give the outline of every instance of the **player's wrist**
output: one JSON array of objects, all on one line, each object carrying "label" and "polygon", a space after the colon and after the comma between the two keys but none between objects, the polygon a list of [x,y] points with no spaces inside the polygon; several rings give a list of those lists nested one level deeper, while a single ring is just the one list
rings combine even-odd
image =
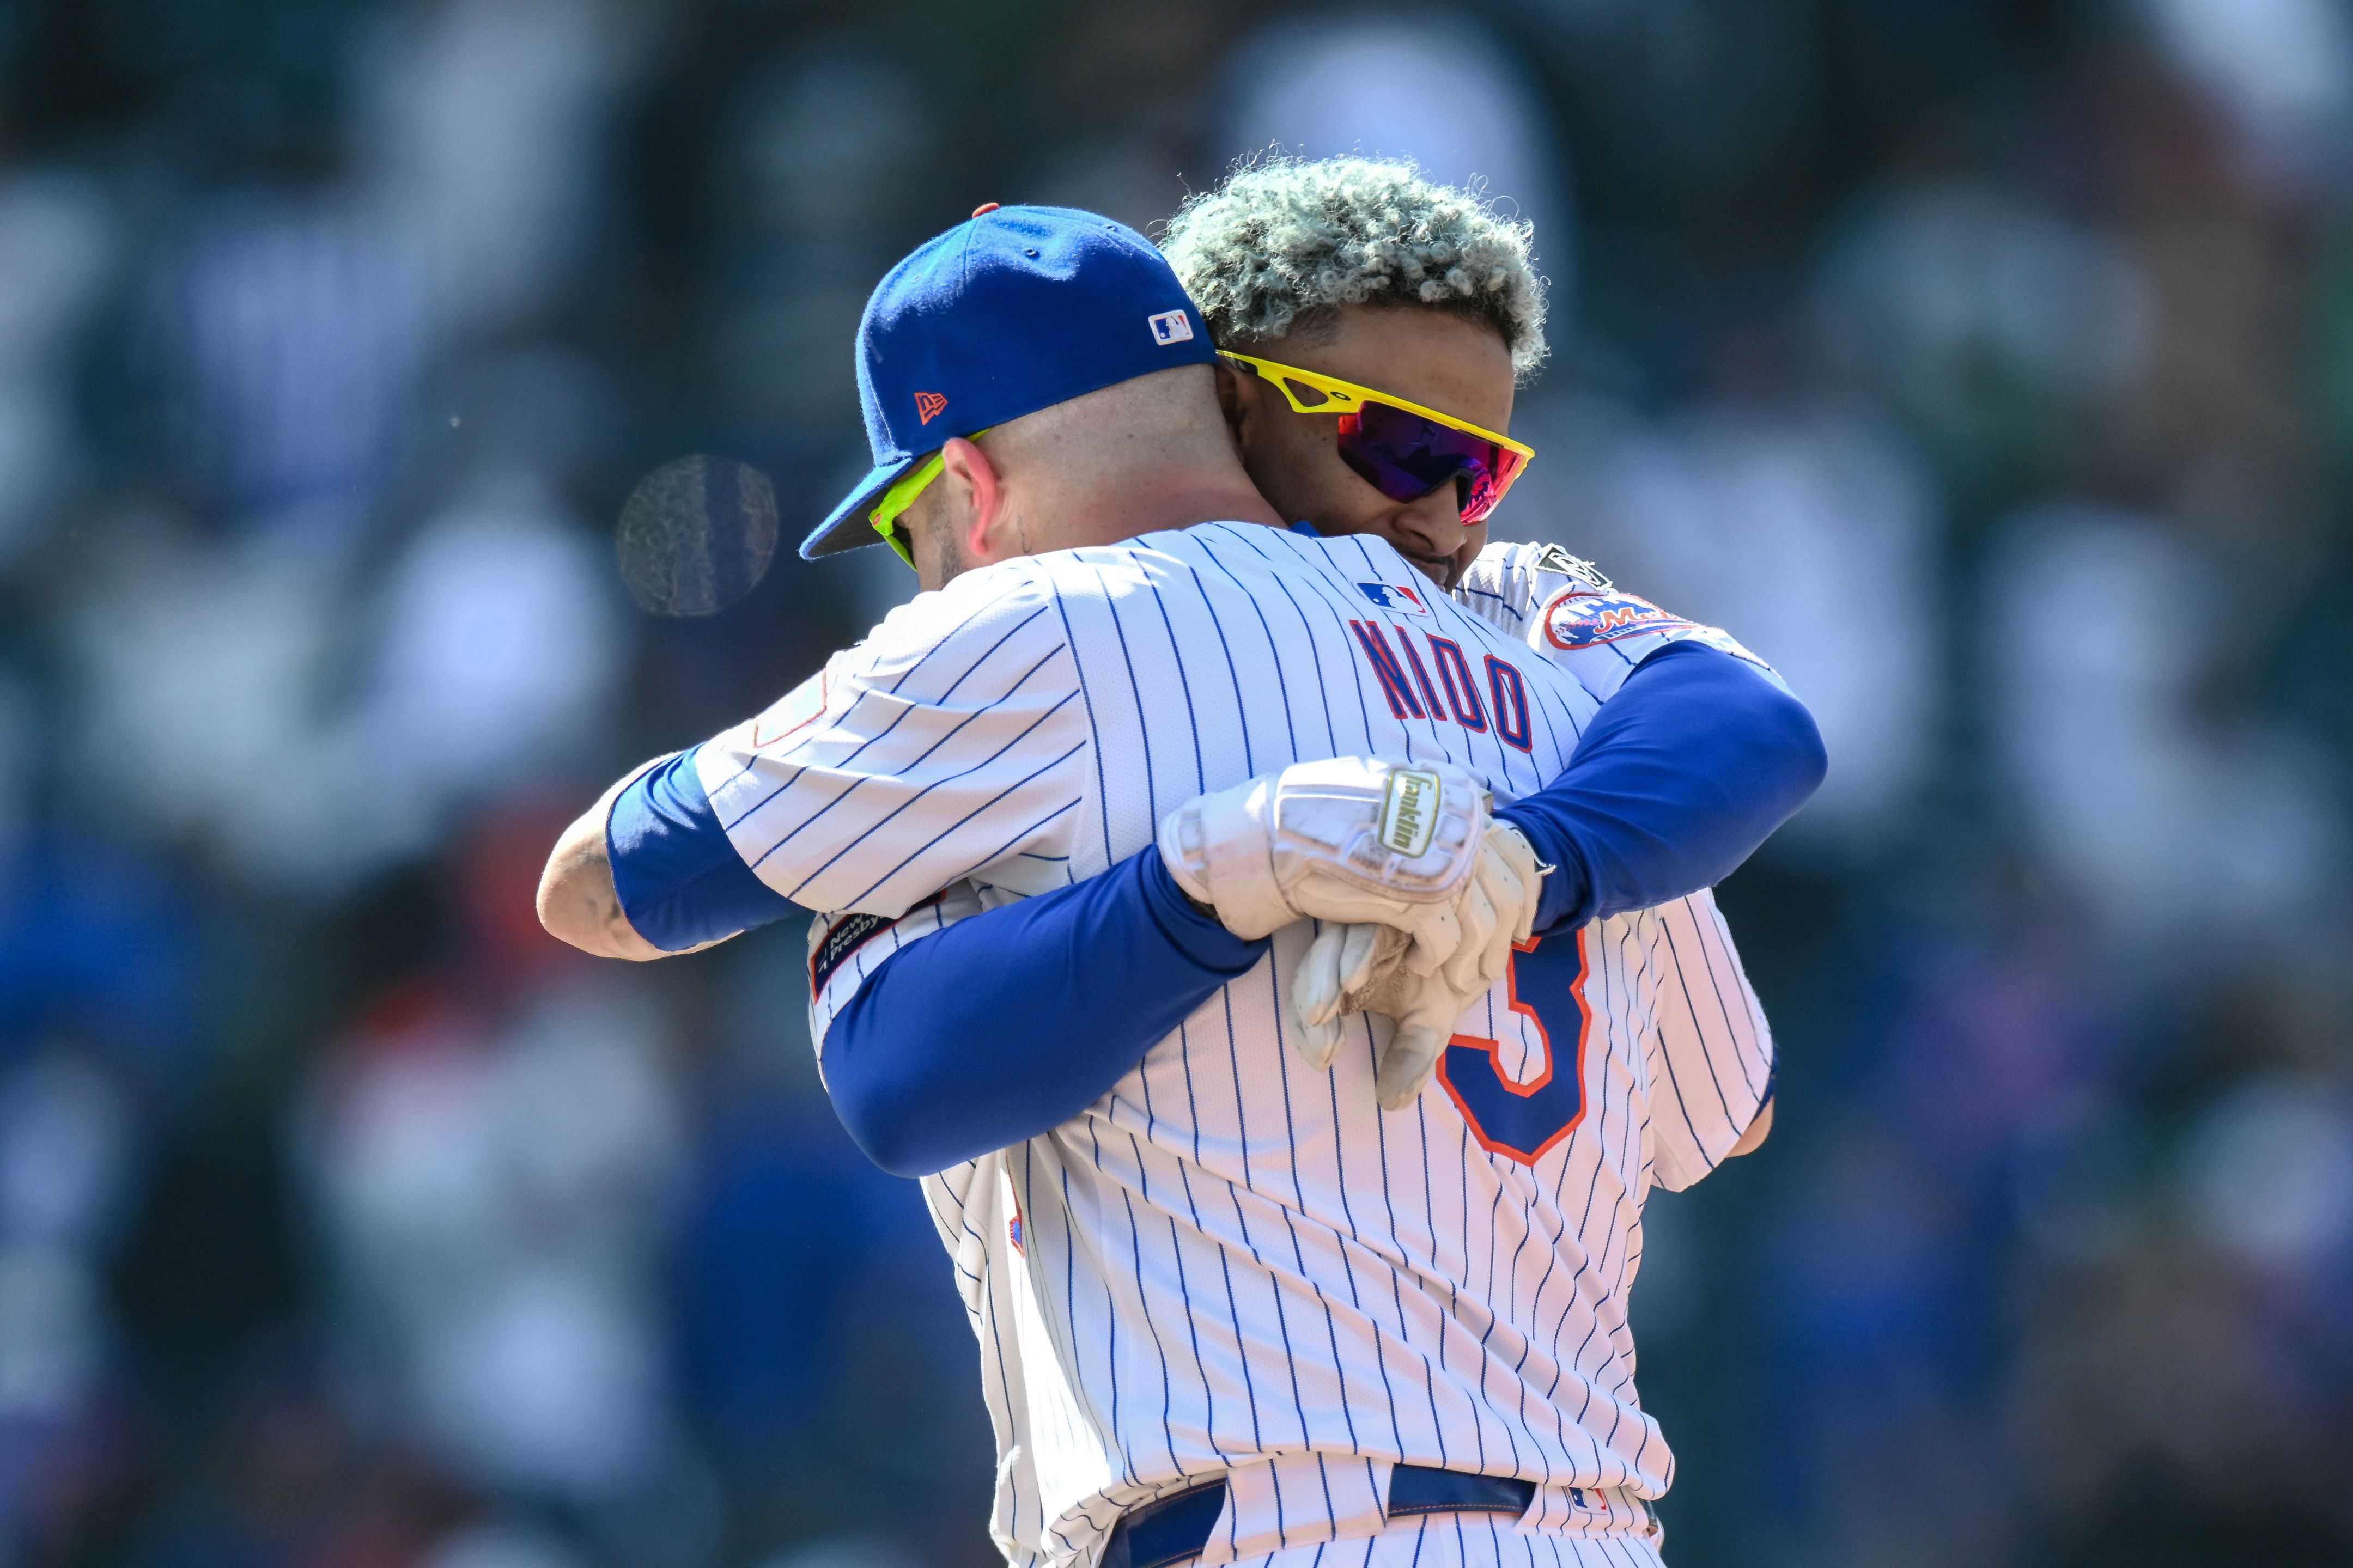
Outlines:
[{"label": "player's wrist", "polygon": [[1192,963],[1237,974],[1245,971],[1264,954],[1267,938],[1245,939],[1229,931],[1215,907],[1189,895],[1171,872],[1156,847],[1146,847],[1121,870],[1135,879],[1161,935],[1175,952]]},{"label": "player's wrist", "polygon": [[1249,940],[1265,936],[1299,918],[1277,879],[1268,827],[1273,817],[1273,779],[1261,778],[1189,799],[1164,819],[1156,837],[1159,851],[1179,890],[1196,909],[1204,908],[1236,935]]}]

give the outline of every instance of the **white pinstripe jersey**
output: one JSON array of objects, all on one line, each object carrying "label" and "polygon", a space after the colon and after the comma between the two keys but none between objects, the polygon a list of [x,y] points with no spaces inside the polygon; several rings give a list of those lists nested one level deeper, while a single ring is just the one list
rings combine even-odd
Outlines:
[{"label": "white pinstripe jersey", "polygon": [[[1219,992],[1088,1111],[1038,1139],[927,1179],[923,1187],[974,1320],[1000,1452],[996,1540],[1017,1563],[1090,1562],[1121,1510],[1223,1473],[1230,1501],[1206,1563],[1376,1529],[1392,1461],[1525,1477],[1545,1484],[1531,1519],[1569,1532],[1639,1530],[1672,1472],[1667,1447],[1637,1400],[1624,1304],[1640,1258],[1640,1203],[1651,1184],[1682,1188],[1722,1159],[1755,1114],[1770,1082],[1770,1037],[1711,898],[1704,894],[1532,943],[1506,983],[1467,1012],[1436,1080],[1411,1110],[1384,1115],[1373,1099],[1374,1022],[1327,1075],[1303,1068],[1285,1038],[1286,986],[1310,937],[1304,924],[1277,934],[1270,959]],[[718,820],[766,883],[802,903],[838,910],[812,931],[813,1030],[818,1036],[890,952],[987,907],[1092,875],[1150,845],[1158,818],[1186,798],[1301,761],[1346,753],[1453,760],[1510,800],[1556,775],[1597,710],[1645,653],[1681,637],[1736,644],[1620,594],[1556,550],[1495,546],[1450,602],[1384,542],[1222,523],[995,565],[913,600],[790,697],[701,749],[696,763]]]}]

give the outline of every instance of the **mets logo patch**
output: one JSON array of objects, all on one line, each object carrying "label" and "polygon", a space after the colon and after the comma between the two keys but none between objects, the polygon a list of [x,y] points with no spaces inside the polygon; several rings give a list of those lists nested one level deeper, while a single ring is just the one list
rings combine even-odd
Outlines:
[{"label": "mets logo patch", "polygon": [[1607,594],[1570,593],[1555,599],[1545,611],[1544,628],[1546,640],[1556,647],[1567,651],[1590,647],[1640,635],[1693,628],[1695,624],[1675,616],[1638,596],[1619,591]]},{"label": "mets logo patch", "polygon": [[1356,584],[1366,598],[1377,607],[1398,612],[1429,616],[1430,611],[1419,590],[1376,582],[1367,582]]}]

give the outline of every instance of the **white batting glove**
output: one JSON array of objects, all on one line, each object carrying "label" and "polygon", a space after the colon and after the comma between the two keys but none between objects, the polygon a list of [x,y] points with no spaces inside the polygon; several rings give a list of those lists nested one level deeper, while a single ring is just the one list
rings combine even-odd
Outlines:
[{"label": "white batting glove", "polygon": [[[1395,1027],[1377,1063],[1376,1096],[1383,1110],[1395,1110],[1412,1105],[1430,1079],[1462,1015],[1482,994],[1457,991],[1441,974],[1414,975],[1403,962],[1407,941],[1389,928],[1367,924],[1330,928],[1325,934],[1339,934],[1328,951],[1340,953],[1342,992],[1323,999],[1320,1020],[1297,1030],[1300,1054],[1319,1069],[1328,1068],[1343,1036],[1345,1017],[1355,1013],[1381,1014],[1394,1020]],[[1303,963],[1294,996],[1305,996],[1317,954]]]},{"label": "white batting glove", "polygon": [[1425,973],[1452,959],[1461,942],[1458,894],[1473,884],[1487,816],[1484,789],[1472,774],[1448,763],[1411,765],[1352,756],[1303,763],[1186,802],[1161,823],[1156,841],[1165,864],[1187,895],[1214,908],[1222,925],[1243,938],[1263,937],[1303,918],[1392,925],[1412,937],[1411,961]]},{"label": "white batting glove", "polygon": [[1386,1012],[1396,1020],[1396,1028],[1378,1062],[1375,1088],[1377,1101],[1384,1110],[1399,1110],[1413,1104],[1429,1083],[1464,1012],[1484,993],[1462,994],[1440,976],[1415,977],[1400,972],[1401,995],[1377,1010]]},{"label": "white batting glove", "polygon": [[1393,927],[1373,922],[1325,924],[1295,970],[1292,990],[1294,1047],[1307,1065],[1318,1071],[1328,1070],[1343,1040],[1345,1017],[1360,1012],[1380,1010],[1374,1002],[1400,994],[1409,939]]},{"label": "white batting glove", "polygon": [[1410,1104],[1426,1084],[1462,1011],[1506,975],[1514,946],[1529,941],[1546,871],[1523,835],[1506,824],[1491,824],[1483,836],[1474,873],[1455,898],[1461,944],[1444,962],[1425,971],[1404,934],[1385,924],[1362,923],[1327,926],[1317,937],[1295,973],[1293,993],[1298,1053],[1317,1070],[1328,1069],[1343,1037],[1345,1017],[1356,1012],[1377,1012],[1397,1019],[1398,1027],[1379,1062],[1377,1089],[1386,1110]]}]

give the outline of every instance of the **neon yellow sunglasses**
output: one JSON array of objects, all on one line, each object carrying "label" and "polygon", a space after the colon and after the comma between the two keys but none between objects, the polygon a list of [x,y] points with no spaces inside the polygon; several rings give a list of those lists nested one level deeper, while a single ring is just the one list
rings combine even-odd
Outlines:
[{"label": "neon yellow sunglasses", "polygon": [[[871,525],[881,537],[911,568],[914,568],[909,535],[897,521],[922,492],[939,477],[944,468],[944,446],[888,488],[870,515]],[[988,433],[987,428],[974,432],[965,439],[976,440]]]},{"label": "neon yellow sunglasses", "polygon": [[1244,354],[1221,351],[1224,358],[1278,389],[1296,413],[1338,415],[1337,453],[1351,468],[1394,502],[1414,501],[1451,480],[1458,484],[1461,521],[1470,525],[1484,521],[1534,457],[1532,448],[1507,437],[1403,398],[1324,374]]}]

